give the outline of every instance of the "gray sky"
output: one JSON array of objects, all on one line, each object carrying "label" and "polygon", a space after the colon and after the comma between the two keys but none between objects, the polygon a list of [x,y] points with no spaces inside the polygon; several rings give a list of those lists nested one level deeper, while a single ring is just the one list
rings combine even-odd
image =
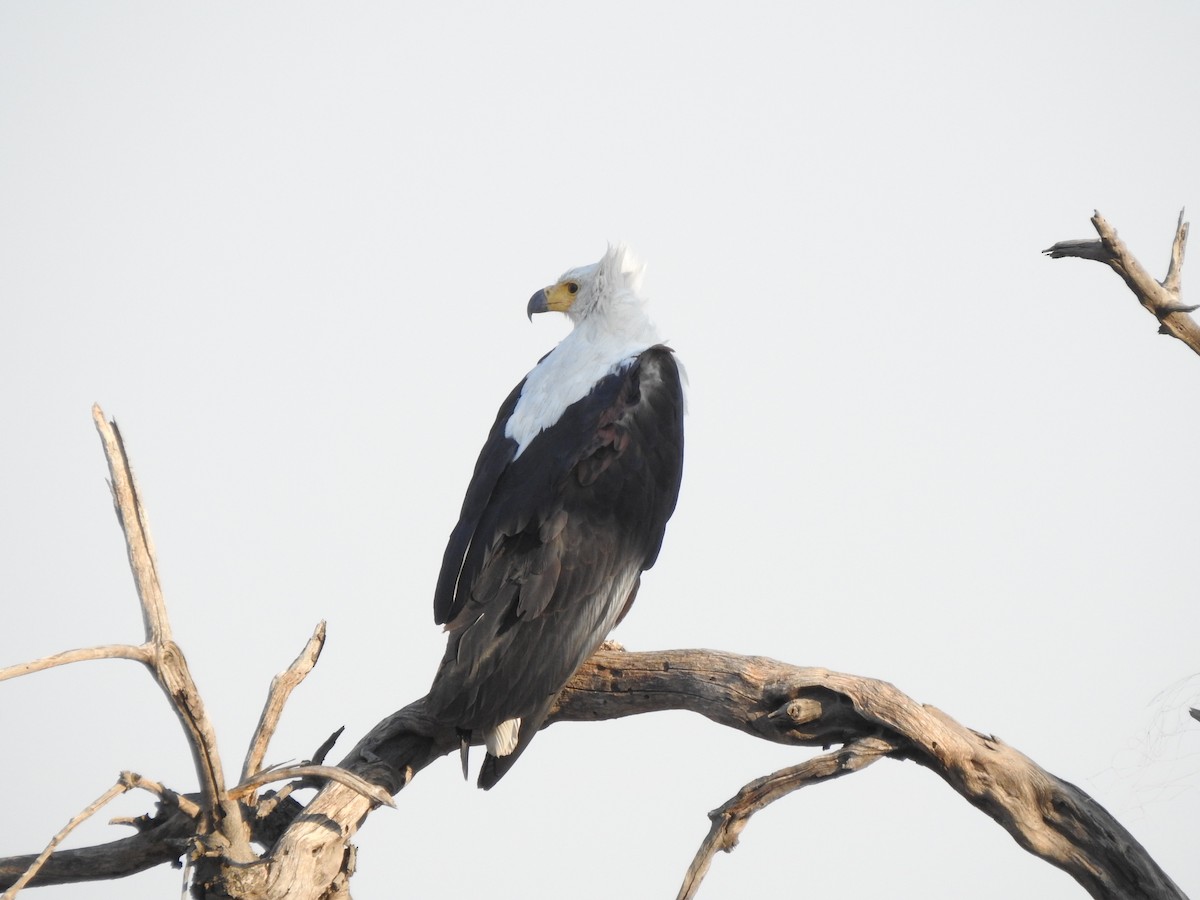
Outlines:
[{"label": "gray sky", "polygon": [[[524,320],[531,292],[624,238],[646,259],[653,313],[690,372],[687,463],[681,500],[658,563],[616,636],[632,649],[710,646],[884,678],[976,729],[994,733],[1106,805],[1187,892],[1200,892],[1196,834],[1200,736],[1185,707],[1200,703],[1195,573],[1200,359],[1166,337],[1104,266],[1040,256],[1054,240],[1091,236],[1090,212],[1099,207],[1150,269],[1162,276],[1179,207],[1200,197],[1200,13],[1192,3],[650,5],[154,4],[41,2],[0,5],[0,393],[7,421],[0,521],[1,665],[93,643],[140,641],[140,620],[88,407],[96,400],[121,423],[147,503],[172,619],[218,730],[227,769],[238,769],[271,676],[291,660],[321,617],[330,620],[326,655],[289,704],[269,761],[307,757],[340,724],[348,746],[383,715],[425,692],[444,644],[430,612],[436,570],[480,444],[505,393],[566,331],[564,319]],[[433,766],[361,832],[356,896],[637,897],[672,897],[715,808],[748,780],[804,758],[679,713],[548,730],[494,792],[464,786],[454,759]],[[798,887],[812,896],[1079,897],[1082,891],[916,765],[884,762],[863,774],[790,797],[753,820],[734,854],[716,859],[702,897],[732,898]],[[34,851],[126,767],[185,791],[196,787],[182,733],[149,676],[132,663],[103,661],[0,685],[0,768],[9,773],[0,854]],[[121,884],[42,890],[46,898],[172,897],[180,873],[163,867]],[[129,796],[79,832],[75,845],[125,836],[104,820],[149,809],[149,796]]]}]

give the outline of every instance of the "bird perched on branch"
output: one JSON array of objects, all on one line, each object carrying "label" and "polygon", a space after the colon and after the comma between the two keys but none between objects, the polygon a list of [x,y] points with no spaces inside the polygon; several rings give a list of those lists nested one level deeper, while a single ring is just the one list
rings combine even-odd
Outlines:
[{"label": "bird perched on branch", "polygon": [[528,373],[505,400],[479,456],[458,521],[449,538],[434,595],[434,619],[448,630],[448,644],[426,702],[432,717],[459,730],[465,776],[471,737],[484,741],[487,753],[478,781],[483,789],[495,784],[532,740],[564,685],[627,612],[637,594],[641,573],[654,564],[678,496],[682,470],[684,401],[681,369],[648,317],[640,290],[641,268],[624,246],[611,246],[598,263],[571,270],[529,299],[527,313],[564,312],[574,329]]}]

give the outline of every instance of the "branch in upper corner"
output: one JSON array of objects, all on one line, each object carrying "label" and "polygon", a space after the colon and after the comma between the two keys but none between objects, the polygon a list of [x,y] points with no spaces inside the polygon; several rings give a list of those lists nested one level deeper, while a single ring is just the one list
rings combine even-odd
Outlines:
[{"label": "branch in upper corner", "polygon": [[1075,257],[1103,262],[1119,274],[1144,307],[1160,321],[1159,332],[1176,337],[1200,355],[1200,325],[1188,314],[1200,307],[1181,303],[1181,273],[1189,226],[1183,219],[1184,214],[1181,209],[1172,246],[1171,259],[1166,279],[1160,283],[1153,278],[1119,238],[1115,229],[1096,211],[1091,220],[1101,240],[1076,240],[1059,242],[1042,252],[1053,258]]}]

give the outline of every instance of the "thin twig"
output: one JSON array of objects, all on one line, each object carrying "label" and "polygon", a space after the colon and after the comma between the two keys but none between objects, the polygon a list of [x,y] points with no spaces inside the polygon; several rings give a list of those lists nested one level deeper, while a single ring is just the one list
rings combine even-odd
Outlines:
[{"label": "thin twig", "polygon": [[145,777],[133,772],[123,772],[121,776],[128,781],[131,787],[135,787],[148,791],[167,803],[176,807],[186,815],[193,819],[198,818],[201,812],[200,806],[188,797],[166,787],[159,782]]},{"label": "thin twig", "polygon": [[118,781],[68,822],[66,826],[58,832],[20,878],[1,896],[0,900],[10,900],[33,879],[51,855],[55,847],[60,843],[80,824],[113,799],[129,790],[133,786],[126,779],[126,772],[122,774]]},{"label": "thin twig", "polygon": [[[166,787],[158,781],[146,777],[134,772],[127,771],[122,773],[122,778],[129,783],[130,787],[139,788],[155,795],[165,804],[172,806],[191,819],[198,819],[202,811],[200,806],[187,796]],[[110,824],[125,824],[140,828],[144,817],[122,817],[110,820]]]},{"label": "thin twig", "polygon": [[130,645],[123,644],[82,648],[63,652],[39,659],[6,667],[0,669],[0,681],[76,662],[104,659],[129,659],[151,666],[153,658],[153,650],[147,645]]},{"label": "thin twig", "polygon": [[324,763],[325,759],[345,730],[344,724],[334,731],[317,749],[314,753],[311,760],[313,764],[319,765]]},{"label": "thin twig", "polygon": [[267,783],[303,778],[337,782],[353,789],[377,803],[395,808],[395,802],[385,789],[373,784],[342,768],[331,766],[309,765],[300,765],[262,771],[245,780],[230,791],[231,796],[240,797]]},{"label": "thin twig", "polygon": [[323,619],[316,627],[312,635],[300,653],[288,668],[274,677],[257,727],[244,762],[240,781],[244,783],[261,768],[269,743],[276,729],[285,704],[293,689],[301,683],[318,661],[326,636],[326,623]]},{"label": "thin twig", "polygon": [[717,851],[731,852],[738,842],[740,834],[753,814],[786,795],[807,786],[836,778],[864,768],[897,749],[897,743],[878,737],[866,737],[849,743],[838,750],[815,757],[795,766],[789,767],[749,783],[727,802],[708,814],[713,824],[686,873],[676,900],[691,900],[695,897]]}]

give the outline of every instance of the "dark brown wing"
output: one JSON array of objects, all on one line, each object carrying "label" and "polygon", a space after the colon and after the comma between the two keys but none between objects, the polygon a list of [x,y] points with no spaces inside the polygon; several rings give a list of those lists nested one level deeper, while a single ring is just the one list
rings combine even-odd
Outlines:
[{"label": "dark brown wing", "polygon": [[[450,632],[446,653],[428,697],[432,715],[461,729],[481,732],[515,716],[523,719],[517,751],[508,757],[487,759],[480,785],[490,787],[532,739],[562,686],[607,635],[637,589],[640,573],[654,563],[679,492],[683,446],[683,393],[678,368],[669,349],[654,346],[625,368],[601,380],[588,395],[570,406],[556,423],[533,439],[519,457],[502,431],[520,388],[505,403],[477,465],[460,521],[447,547],[434,608]],[[507,452],[508,462],[495,472]]]}]

